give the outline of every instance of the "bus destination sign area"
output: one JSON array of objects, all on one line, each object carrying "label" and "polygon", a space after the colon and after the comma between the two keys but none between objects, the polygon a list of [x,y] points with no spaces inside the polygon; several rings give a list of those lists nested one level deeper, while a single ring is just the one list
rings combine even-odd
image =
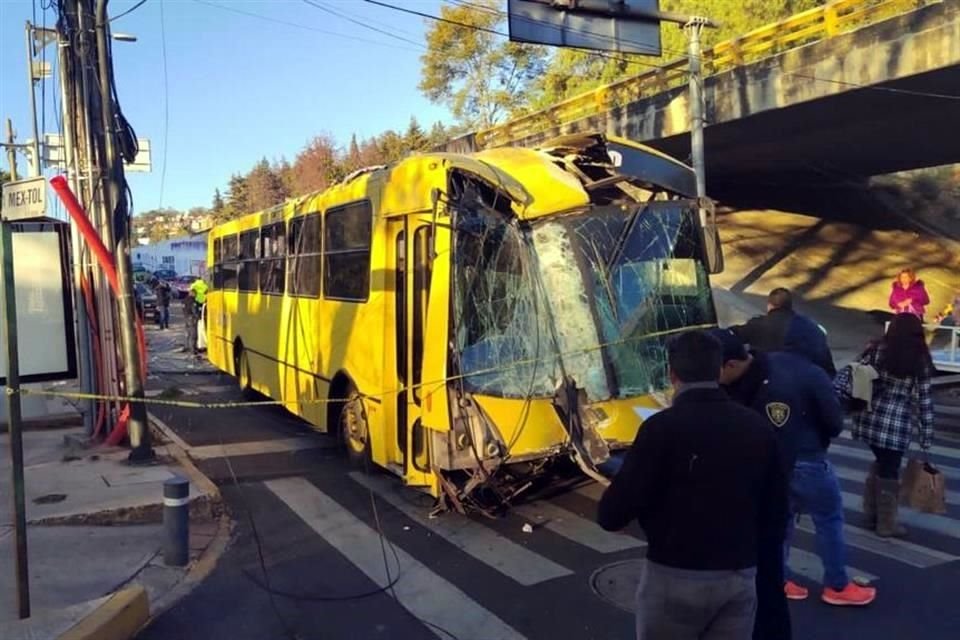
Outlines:
[{"label": "bus destination sign area", "polygon": [[41,217],[45,215],[46,208],[46,182],[42,176],[23,180],[5,183],[2,189],[2,204],[0,204],[0,213],[4,220],[20,220]]}]

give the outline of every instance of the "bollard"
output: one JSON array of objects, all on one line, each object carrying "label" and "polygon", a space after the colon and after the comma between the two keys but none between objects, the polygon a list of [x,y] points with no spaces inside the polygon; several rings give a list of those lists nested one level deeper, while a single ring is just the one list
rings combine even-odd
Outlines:
[{"label": "bollard", "polygon": [[189,480],[178,475],[164,481],[163,494],[163,516],[165,539],[163,551],[165,564],[171,566],[185,566],[189,560]]}]

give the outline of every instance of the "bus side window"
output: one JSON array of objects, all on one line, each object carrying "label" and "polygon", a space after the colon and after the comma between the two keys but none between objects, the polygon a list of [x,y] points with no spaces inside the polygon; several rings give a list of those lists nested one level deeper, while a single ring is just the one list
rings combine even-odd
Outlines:
[{"label": "bus side window", "polygon": [[259,239],[259,230],[256,229],[240,233],[239,278],[239,291],[244,292],[257,292],[259,281],[259,258],[258,249]]},{"label": "bus side window", "polygon": [[372,208],[367,200],[327,211],[323,252],[324,260],[324,295],[328,298],[360,302],[368,300],[370,285],[370,249],[372,229]]},{"label": "bus side window", "polygon": [[218,290],[223,288],[223,280],[222,265],[223,261],[222,248],[222,238],[215,238],[213,245],[213,279],[212,288]]},{"label": "bus side window", "polygon": [[304,216],[295,218],[290,221],[289,245],[288,294],[307,297],[320,297],[320,245],[321,221],[319,213],[312,213]]},{"label": "bus side window", "polygon": [[283,222],[280,222],[265,226],[261,229],[261,253],[262,259],[259,273],[260,289],[262,293],[275,294],[283,294],[285,283],[285,258],[286,254],[285,237],[285,226]]},{"label": "bus side window", "polygon": [[223,251],[222,284],[224,290],[236,290],[238,283],[238,267],[239,243],[237,234],[232,234],[223,238]]}]

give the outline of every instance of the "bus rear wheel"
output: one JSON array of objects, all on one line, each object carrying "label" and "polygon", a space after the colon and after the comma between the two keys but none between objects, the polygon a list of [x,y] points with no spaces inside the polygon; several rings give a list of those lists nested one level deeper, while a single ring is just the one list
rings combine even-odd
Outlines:
[{"label": "bus rear wheel", "polygon": [[255,395],[252,385],[252,377],[250,368],[249,357],[241,342],[237,342],[234,348],[234,374],[237,380],[242,396],[248,400],[253,399]]},{"label": "bus rear wheel", "polygon": [[368,464],[370,456],[369,431],[359,392],[351,386],[346,391],[345,398],[339,412],[339,434],[345,448],[349,462],[357,468],[363,468]]}]

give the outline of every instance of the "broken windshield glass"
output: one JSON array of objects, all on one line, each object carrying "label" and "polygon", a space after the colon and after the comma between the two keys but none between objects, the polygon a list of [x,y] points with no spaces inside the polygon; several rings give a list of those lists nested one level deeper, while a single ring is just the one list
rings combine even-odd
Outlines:
[{"label": "broken windshield glass", "polygon": [[505,397],[551,396],[563,374],[571,376],[592,401],[640,395],[667,389],[666,339],[686,327],[715,324],[715,314],[695,219],[696,211],[682,202],[661,201],[647,204],[601,206],[523,226],[510,216],[490,209],[461,210],[456,227],[454,315],[460,370],[466,385],[475,392]]},{"label": "broken windshield glass", "polygon": [[506,397],[548,396],[552,394],[558,378],[556,352],[551,338],[550,315],[536,286],[535,263],[515,220],[492,210],[471,211],[463,210],[458,217],[455,256],[455,305],[454,318],[461,373],[467,386],[477,392]]},{"label": "broken windshield glass", "polygon": [[[611,386],[620,398],[664,390],[669,386],[666,362],[666,340],[672,334],[684,328],[715,323],[716,318],[695,219],[696,211],[684,203],[667,201],[641,205],[598,207],[582,215],[564,217],[542,226],[562,225],[572,238],[573,260],[578,262],[583,270],[608,369],[613,378]],[[565,292],[547,292],[551,301]],[[565,322],[566,317],[558,316],[558,324]],[[631,216],[640,207],[639,216]]]}]

